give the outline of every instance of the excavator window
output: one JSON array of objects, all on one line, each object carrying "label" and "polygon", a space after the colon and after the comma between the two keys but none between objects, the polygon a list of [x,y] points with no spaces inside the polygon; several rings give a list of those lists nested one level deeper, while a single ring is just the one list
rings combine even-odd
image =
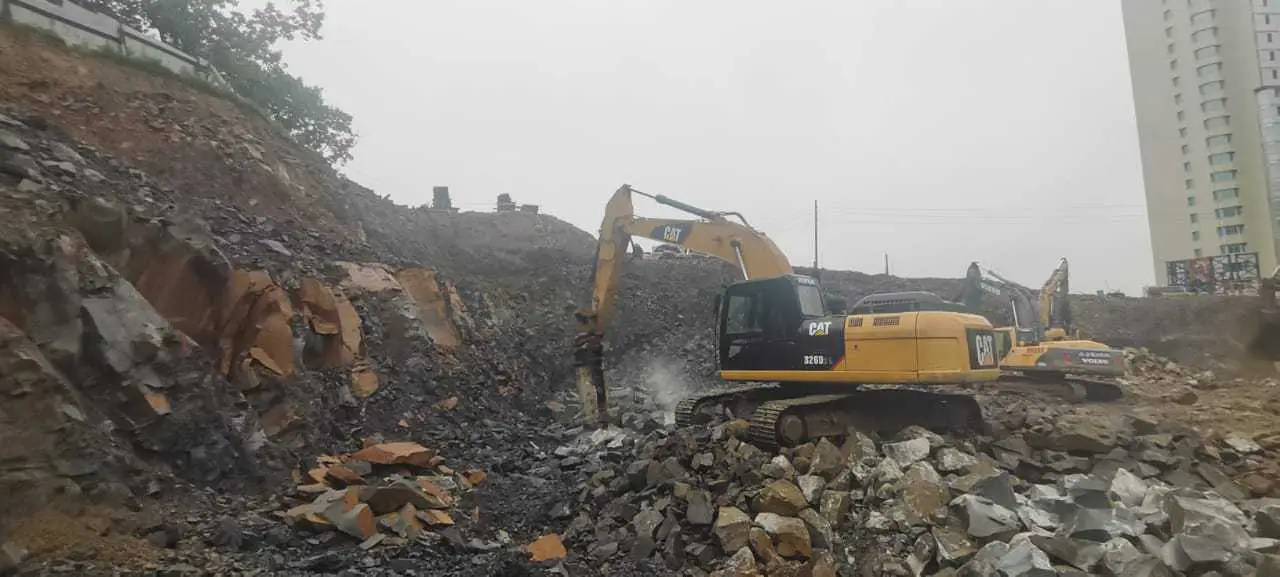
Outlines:
[{"label": "excavator window", "polygon": [[801,315],[805,318],[817,318],[825,316],[826,312],[824,299],[819,288],[815,285],[811,285],[802,283],[798,283],[796,286],[801,311]]},{"label": "excavator window", "polygon": [[809,285],[788,277],[781,277],[736,283],[727,288],[721,323],[721,368],[727,370],[759,370],[789,362],[794,354],[793,348],[805,319],[810,316],[822,316],[824,309],[817,283]]},{"label": "excavator window", "polygon": [[729,295],[727,311],[725,332],[729,334],[741,334],[756,333],[761,331],[760,325],[758,321],[758,306],[759,300],[756,295],[748,294]]}]

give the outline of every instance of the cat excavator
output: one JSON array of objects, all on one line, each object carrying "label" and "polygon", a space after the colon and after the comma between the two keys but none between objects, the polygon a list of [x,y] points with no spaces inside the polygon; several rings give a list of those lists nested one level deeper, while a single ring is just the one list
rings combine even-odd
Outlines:
[{"label": "cat excavator", "polygon": [[1069,277],[1067,261],[1064,257],[1036,296],[1038,306],[1033,304],[1029,290],[974,262],[969,265],[959,299],[970,311],[981,311],[981,294],[987,293],[1008,299],[1014,322],[1012,326],[996,328],[998,354],[1005,380],[1014,377],[1045,383],[1067,384],[1079,389],[1077,393],[1091,400],[1116,400],[1123,396],[1121,388],[1109,379],[1122,376],[1127,372],[1123,352],[1098,342],[1081,338],[1070,314],[1068,289]]},{"label": "cat excavator", "polygon": [[[575,312],[577,327],[573,354],[586,421],[608,422],[608,401],[603,369],[605,329],[611,321],[627,248],[634,238],[647,238],[715,257],[736,267],[743,280],[728,285],[716,300],[718,375],[732,386],[688,396],[676,406],[676,421],[681,427],[706,422],[720,414],[749,419],[748,437],[762,449],[796,445],[823,436],[842,436],[852,428],[892,431],[911,423],[942,430],[981,430],[984,426],[980,407],[972,396],[937,392],[940,387],[996,381],[1001,375],[994,328],[986,318],[928,292],[872,294],[855,304],[851,314],[828,308],[815,278],[795,273],[787,258],[764,233],[754,230],[739,213],[708,211],[664,196],[645,193],[624,184],[609,200],[599,234],[590,302]],[[697,217],[689,220],[639,217],[634,214],[633,193]]]}]

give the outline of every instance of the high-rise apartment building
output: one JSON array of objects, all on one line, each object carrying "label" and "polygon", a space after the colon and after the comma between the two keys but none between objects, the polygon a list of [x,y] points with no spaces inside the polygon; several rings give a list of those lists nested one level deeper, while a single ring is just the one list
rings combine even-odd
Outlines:
[{"label": "high-rise apartment building", "polygon": [[1280,200],[1280,0],[1121,0],[1129,56],[1157,284],[1166,284],[1166,262],[1193,258],[1257,252],[1261,274],[1268,274],[1277,264],[1277,237]]}]

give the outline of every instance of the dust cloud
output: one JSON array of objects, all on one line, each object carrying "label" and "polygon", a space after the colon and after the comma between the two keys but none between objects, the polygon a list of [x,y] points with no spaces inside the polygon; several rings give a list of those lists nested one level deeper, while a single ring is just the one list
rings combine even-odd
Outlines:
[{"label": "dust cloud", "polygon": [[678,403],[696,389],[681,370],[679,361],[664,357],[647,360],[642,373],[645,387],[650,393],[654,401],[662,408],[664,421],[668,424],[674,424],[674,411]]}]

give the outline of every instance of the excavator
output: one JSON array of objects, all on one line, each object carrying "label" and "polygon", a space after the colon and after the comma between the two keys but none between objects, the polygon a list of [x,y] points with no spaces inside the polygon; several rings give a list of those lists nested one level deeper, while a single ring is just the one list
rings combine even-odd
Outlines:
[{"label": "excavator", "polygon": [[[748,438],[763,448],[791,446],[824,436],[842,436],[852,428],[889,431],[912,423],[940,430],[983,430],[982,411],[973,396],[935,392],[939,387],[996,381],[1001,375],[994,327],[986,318],[931,293],[915,292],[870,295],[855,303],[851,313],[829,309],[815,278],[795,273],[787,258],[765,234],[751,227],[740,213],[708,211],[661,195],[648,194],[624,184],[608,201],[598,240],[590,303],[575,311],[577,327],[573,354],[586,421],[600,423],[610,420],[603,367],[605,330],[614,312],[614,302],[629,243],[635,238],[647,238],[718,258],[739,270],[742,280],[727,286],[715,301],[719,377],[733,385],[689,396],[676,405],[676,423],[681,426],[705,423],[721,414],[749,420]],[[697,217],[693,219],[646,218],[634,215],[633,193]]]},{"label": "excavator", "polygon": [[1123,396],[1120,386],[1108,379],[1123,376],[1127,370],[1123,353],[1104,344],[1082,338],[1071,317],[1068,290],[1069,277],[1067,260],[1063,258],[1039,292],[1037,298],[1038,306],[1032,304],[1032,297],[1029,290],[974,262],[970,264],[958,299],[971,311],[981,311],[981,299],[983,292],[1009,299],[1014,325],[996,328],[998,354],[1005,381],[1017,377],[1041,383],[1070,385],[1076,394],[1090,400],[1116,400]]}]

